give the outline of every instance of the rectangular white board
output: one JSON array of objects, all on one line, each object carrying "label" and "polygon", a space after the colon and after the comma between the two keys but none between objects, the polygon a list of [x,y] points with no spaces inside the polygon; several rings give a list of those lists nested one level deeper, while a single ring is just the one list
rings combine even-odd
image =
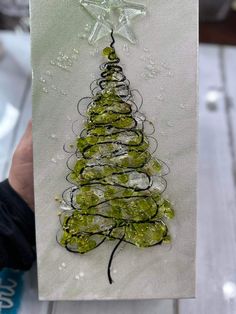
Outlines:
[{"label": "rectangular white board", "polygon": [[71,128],[72,122],[78,120],[79,129],[83,130],[83,120],[77,111],[77,103],[83,97],[92,95],[88,85],[100,75],[99,66],[105,61],[99,52],[111,42],[109,36],[99,41],[93,46],[89,45],[86,38],[95,23],[95,18],[91,17],[80,5],[79,1],[31,0],[31,7],[33,86],[33,118],[36,219],[39,296],[41,300],[88,300],[182,298],[195,297],[196,186],[197,80],[197,36],[198,30],[197,15],[197,3],[193,0],[176,0],[169,2],[152,0],[138,1],[148,9],[146,16],[138,17],[133,21],[132,26],[138,40],[137,44],[133,45],[117,35],[115,46],[125,74],[129,80],[132,89],[139,89],[144,101],[141,111],[155,126],[153,137],[157,139],[159,144],[154,156],[166,162],[170,168],[170,173],[166,178],[168,186],[164,194],[173,203],[176,217],[167,223],[172,237],[172,244],[142,249],[126,244],[115,257],[112,266],[112,276],[115,282],[110,286],[106,274],[108,261],[114,246],[114,241],[106,241],[95,250],[83,255],[69,253],[56,242],[56,234],[60,227],[58,216],[59,205],[54,201],[69,185],[65,179],[68,172],[66,165],[68,155],[63,152],[63,144],[69,140],[75,141]]}]

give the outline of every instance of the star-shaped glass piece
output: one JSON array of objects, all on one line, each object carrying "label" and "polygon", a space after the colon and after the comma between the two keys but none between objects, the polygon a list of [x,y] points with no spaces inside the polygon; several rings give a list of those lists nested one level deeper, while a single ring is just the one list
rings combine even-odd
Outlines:
[{"label": "star-shaped glass piece", "polygon": [[81,4],[92,17],[95,21],[94,26],[90,34],[88,39],[89,43],[93,44],[102,38],[110,34],[112,29],[115,35],[117,34],[134,44],[137,42],[135,35],[131,27],[131,21],[138,16],[146,14],[146,9],[144,5],[128,2],[124,0],[80,0]]}]

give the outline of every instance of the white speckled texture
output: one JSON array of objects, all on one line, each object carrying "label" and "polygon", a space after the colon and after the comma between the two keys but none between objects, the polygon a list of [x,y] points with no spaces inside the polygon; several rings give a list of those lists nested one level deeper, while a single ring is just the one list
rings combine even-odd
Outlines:
[{"label": "white speckled texture", "polygon": [[[83,39],[78,38],[78,33],[86,23],[91,23],[91,19],[79,6],[79,1],[31,0],[31,6],[33,85],[33,120],[37,245],[38,262],[39,296],[41,300],[137,299],[166,298],[181,298],[194,297],[195,293],[196,189],[196,151],[197,89],[196,85],[197,41],[198,26],[197,19],[197,2],[193,0],[178,0],[166,1],[148,0],[139,2],[147,5],[148,13],[146,18],[137,19],[133,26],[140,43],[130,47],[128,54],[123,47],[125,41],[117,37],[116,47],[126,74],[132,86],[140,91],[144,99],[143,110],[146,116],[155,123],[156,132],[154,136],[158,139],[159,145],[156,155],[169,164],[171,171],[167,178],[168,186],[166,194],[174,203],[176,218],[168,223],[173,239],[171,248],[163,246],[144,249],[139,249],[127,244],[113,261],[113,269],[117,270],[113,274],[114,284],[110,285],[107,280],[106,269],[110,254],[114,246],[114,242],[107,242],[92,252],[82,256],[68,252],[57,244],[55,239],[59,224],[57,213],[57,205],[54,200],[68,185],[64,178],[67,172],[65,164],[66,159],[62,159],[62,147],[69,136],[73,137],[70,118],[74,120],[78,119],[76,105],[79,99],[90,94],[89,85],[92,81],[91,73],[99,74],[98,66],[104,61],[100,55],[92,56],[89,52],[94,49]],[[50,65],[50,61],[61,51],[70,53],[74,47],[80,50],[79,59],[74,64],[70,72],[63,71]],[[142,75],[145,71],[145,62],[141,59],[150,55],[156,63],[158,73],[154,78],[144,79]],[[47,78],[48,94],[42,91],[43,84],[39,79],[48,69],[53,73],[53,78]],[[50,88],[53,83],[66,91],[68,95],[61,95]],[[107,45],[109,39],[98,42],[99,51]],[[74,278],[81,272],[85,273],[79,280]],[[56,163],[50,160],[56,158]],[[82,129],[82,120],[79,116],[80,121]],[[168,63],[168,70],[164,63]]]}]

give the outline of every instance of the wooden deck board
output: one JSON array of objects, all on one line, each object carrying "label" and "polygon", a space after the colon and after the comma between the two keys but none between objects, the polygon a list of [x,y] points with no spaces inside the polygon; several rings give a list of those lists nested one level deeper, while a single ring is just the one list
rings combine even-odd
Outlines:
[{"label": "wooden deck board", "polygon": [[[225,93],[225,89],[222,71],[221,52],[219,47],[213,46],[202,46],[200,50],[200,112],[199,125],[200,129],[199,142],[199,179],[198,184],[199,188],[198,199],[198,230],[197,253],[197,298],[194,300],[181,300],[179,303],[179,314],[205,314],[209,313],[220,314],[232,314],[236,312],[236,304],[235,299],[229,300],[229,296],[226,289],[230,284],[232,289],[236,283],[236,273],[235,218],[235,199],[234,180],[232,170],[233,162],[229,138],[229,126],[226,112]],[[210,101],[215,94],[216,100],[214,104]],[[213,91],[213,96],[208,93]]]},{"label": "wooden deck board", "polygon": [[175,314],[175,306],[173,301],[169,300],[135,300],[131,301],[89,301],[67,302],[55,302],[53,309],[52,314],[63,314],[67,313],[74,314],[155,314],[159,313],[168,314]]},{"label": "wooden deck board", "polygon": [[226,111],[228,116],[229,134],[229,138],[231,147],[231,151],[233,158],[233,169],[235,189],[236,189],[236,47],[231,47],[227,46],[222,48],[222,59],[223,57],[222,63],[224,74],[223,72],[226,94],[226,104],[227,102]]}]

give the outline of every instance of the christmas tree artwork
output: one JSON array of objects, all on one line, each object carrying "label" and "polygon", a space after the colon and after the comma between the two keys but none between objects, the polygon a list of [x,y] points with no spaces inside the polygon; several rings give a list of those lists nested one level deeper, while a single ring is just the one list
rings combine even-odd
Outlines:
[{"label": "christmas tree artwork", "polygon": [[[111,275],[111,268],[112,260],[117,249],[122,242],[141,248],[146,248],[170,242],[170,236],[167,225],[166,220],[174,217],[174,212],[171,203],[162,196],[166,186],[166,181],[164,177],[167,173],[168,167],[160,160],[154,157],[151,145],[153,137],[145,133],[146,117],[139,112],[140,107],[136,103],[133,90],[130,89],[130,83],[124,74],[114,47],[115,40],[111,32],[112,40],[111,45],[103,50],[103,56],[108,60],[100,66],[101,72],[100,78],[94,81],[91,85],[92,96],[81,99],[78,105],[78,112],[86,101],[86,121],[83,129],[77,137],[75,144],[69,145],[72,153],[67,163],[70,170],[67,179],[72,185],[63,193],[62,197],[68,208],[60,213],[60,220],[61,228],[57,235],[57,242],[71,252],[85,254],[105,243],[107,240],[114,241],[114,247],[108,262],[107,272],[109,283],[113,282]],[[75,160],[71,165],[71,159]]]}]

